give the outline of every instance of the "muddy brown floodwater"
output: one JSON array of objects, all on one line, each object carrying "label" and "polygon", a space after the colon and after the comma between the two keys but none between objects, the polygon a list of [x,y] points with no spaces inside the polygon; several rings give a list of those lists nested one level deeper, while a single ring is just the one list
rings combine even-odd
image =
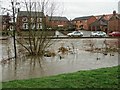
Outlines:
[{"label": "muddy brown floodwater", "polygon": [[[79,71],[82,70],[88,70],[100,68],[107,67],[117,66],[118,64],[118,59],[119,53],[117,52],[107,52],[107,55],[104,55],[101,50],[101,52],[93,52],[87,51],[85,50],[93,48],[89,45],[93,44],[94,48],[104,48],[105,46],[103,42],[105,40],[104,38],[102,39],[69,39],[55,40],[53,45],[48,49],[56,53],[56,56],[52,57],[25,57],[19,58],[18,57],[17,62],[15,65],[15,60],[8,61],[6,64],[2,63],[1,62],[2,68],[2,80],[3,82],[13,80],[23,79],[36,78],[46,76],[56,75],[59,74]],[[8,45],[4,42],[1,46],[3,51],[2,54],[1,59],[6,58],[8,58],[6,48],[7,50]],[[63,47],[70,48],[70,51],[66,53],[60,58],[60,53],[59,55],[58,50],[61,46]],[[108,42],[112,42],[112,40],[115,44],[118,40],[116,39],[106,39]],[[118,45],[113,44],[113,47],[115,47]],[[11,49],[11,57],[13,52]]]}]

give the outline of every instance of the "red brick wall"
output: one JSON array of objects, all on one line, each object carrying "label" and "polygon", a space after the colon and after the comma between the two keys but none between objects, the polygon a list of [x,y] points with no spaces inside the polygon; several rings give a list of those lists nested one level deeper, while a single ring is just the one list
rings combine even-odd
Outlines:
[{"label": "red brick wall", "polygon": [[[114,14],[106,14],[104,17],[105,20],[109,20],[112,16]],[[97,19],[101,18],[103,15],[94,16],[97,18],[95,19]]]},{"label": "red brick wall", "polygon": [[89,25],[97,20],[96,17],[92,16],[92,17],[88,19],[87,26],[87,30],[90,30],[89,26],[91,26]]},{"label": "red brick wall", "polygon": [[54,28],[54,27],[58,27],[58,25],[63,25],[63,28],[65,28],[69,26],[68,21],[50,21],[48,20],[48,16],[46,16],[46,22],[47,26]]},{"label": "red brick wall", "polygon": [[10,16],[4,15],[1,17],[0,16],[1,21],[0,22],[0,30],[7,30],[9,27],[10,26],[9,21],[11,20]]},{"label": "red brick wall", "polygon": [[48,26],[54,27],[52,28],[57,27],[59,26],[57,25],[63,25],[63,29],[64,28],[68,26],[68,21],[51,21],[47,23],[50,25]]},{"label": "red brick wall", "polygon": [[87,24],[88,20],[84,20],[82,21],[83,27],[86,31],[88,29],[88,25]]},{"label": "red brick wall", "polygon": [[18,27],[16,27],[18,32],[19,31],[22,29],[22,18],[24,17],[18,17],[17,20],[17,24],[16,22],[17,26]]},{"label": "red brick wall", "polygon": [[83,25],[83,27],[85,30],[89,30],[89,25],[94,22],[96,21],[96,17],[93,16],[87,20],[82,20],[74,21],[75,26],[76,24],[76,29],[80,29],[79,25],[80,26]]},{"label": "red brick wall", "polygon": [[83,25],[83,28],[86,29],[87,29],[87,20],[76,20],[78,21],[74,21],[74,23],[76,27],[76,29],[80,29],[80,26]]},{"label": "red brick wall", "polygon": [[109,32],[112,31],[120,31],[120,20],[116,19],[112,20],[111,19],[108,23],[108,26]]},{"label": "red brick wall", "polygon": [[109,15],[105,15],[104,19],[107,20],[109,20],[112,16],[114,14],[107,14]]},{"label": "red brick wall", "polygon": [[[16,27],[18,31],[19,31],[23,29],[23,24],[25,23],[29,23],[29,20],[31,20],[30,17],[28,17],[27,16],[27,21],[26,22],[22,21],[24,20],[22,19],[26,17],[17,17],[17,27]],[[31,23],[32,23],[36,22],[36,21],[34,17],[31,17],[32,18],[34,19],[33,22],[31,21]],[[39,21],[38,20],[37,23],[42,23]]]}]

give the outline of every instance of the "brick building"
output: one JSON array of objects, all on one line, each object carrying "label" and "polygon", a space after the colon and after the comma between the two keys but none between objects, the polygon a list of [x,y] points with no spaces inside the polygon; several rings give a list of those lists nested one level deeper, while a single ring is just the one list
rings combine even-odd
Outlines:
[{"label": "brick building", "polygon": [[0,31],[5,31],[9,30],[10,25],[10,21],[11,19],[9,15],[9,13],[6,14],[8,15],[0,15]]},{"label": "brick building", "polygon": [[105,19],[105,15],[102,15],[101,17],[94,22],[90,24],[91,31],[102,31],[107,32],[107,28],[108,20]]},{"label": "brick building", "polygon": [[96,21],[96,18],[93,16],[86,16],[84,17],[79,17],[72,20],[73,24],[75,25],[76,29],[81,29],[90,30],[89,25],[95,21]]},{"label": "brick building", "polygon": [[116,11],[113,11],[113,16],[109,19],[108,24],[108,32],[115,31],[120,31],[120,14],[117,14]]},{"label": "brick building", "polygon": [[46,16],[46,20],[48,27],[52,28],[53,29],[59,29],[59,28],[61,29],[65,29],[69,27],[69,21],[66,17],[54,16],[49,17],[51,16]]},{"label": "brick building", "polygon": [[17,17],[17,28],[18,32],[20,30],[28,30],[29,28],[32,29],[37,29],[35,30],[42,29],[43,28],[43,24],[42,24],[44,20],[45,22],[45,17],[43,13],[41,12],[36,12],[30,11],[32,12],[24,11],[19,11]]}]

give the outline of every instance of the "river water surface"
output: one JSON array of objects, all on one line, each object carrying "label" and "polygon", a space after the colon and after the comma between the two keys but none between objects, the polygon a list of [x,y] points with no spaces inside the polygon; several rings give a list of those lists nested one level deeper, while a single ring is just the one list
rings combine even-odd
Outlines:
[{"label": "river water surface", "polygon": [[[54,43],[49,49],[55,52],[57,56],[53,57],[35,57],[37,58],[31,57],[23,57],[18,58],[16,64],[14,59],[9,61],[6,63],[1,63],[2,69],[2,80],[3,82],[13,80],[23,79],[36,78],[40,77],[47,76],[55,75],[64,73],[80,71],[81,70],[88,70],[100,68],[107,67],[117,66],[118,64],[118,56],[119,56],[118,52],[108,52],[106,56],[102,53],[86,51],[86,49],[90,49],[90,43],[94,43],[94,47],[100,48],[104,48],[105,46],[103,42],[105,39],[66,39],[58,40],[58,39],[54,41]],[[9,40],[10,41],[2,41],[4,42],[0,44],[0,46],[2,50],[0,58],[1,60],[5,60],[7,58],[11,56],[13,57],[14,55],[13,51],[14,51],[12,47],[14,46],[9,42],[13,42]],[[62,58],[60,58],[60,56],[58,52],[58,49],[62,46],[63,46],[67,48],[69,47],[70,48],[70,52],[67,53],[62,56]],[[119,40],[115,39],[106,39],[106,40],[110,42],[112,41],[116,43]],[[10,51],[9,50],[8,52],[9,48],[11,48]],[[114,43],[113,46],[115,45]],[[8,47],[9,46],[11,47]]]}]

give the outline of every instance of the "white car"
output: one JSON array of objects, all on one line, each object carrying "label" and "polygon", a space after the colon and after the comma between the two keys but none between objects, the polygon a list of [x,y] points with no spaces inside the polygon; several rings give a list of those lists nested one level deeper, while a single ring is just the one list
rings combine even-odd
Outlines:
[{"label": "white car", "polygon": [[83,35],[83,33],[79,31],[73,31],[73,32],[66,34],[70,37],[76,37],[77,36],[78,37],[82,37]]},{"label": "white car", "polygon": [[102,31],[94,31],[96,32],[91,32],[91,35],[89,36],[94,37],[105,37],[106,35],[106,33]]}]

